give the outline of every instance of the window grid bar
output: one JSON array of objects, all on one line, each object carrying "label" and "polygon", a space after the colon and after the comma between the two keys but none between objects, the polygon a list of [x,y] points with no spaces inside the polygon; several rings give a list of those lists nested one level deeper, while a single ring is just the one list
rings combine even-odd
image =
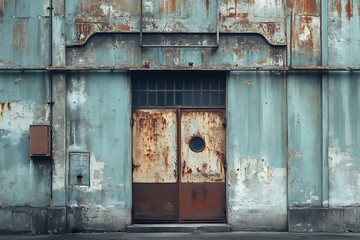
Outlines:
[{"label": "window grid bar", "polygon": [[[132,87],[132,91],[135,96],[135,103],[132,104],[134,108],[140,107],[145,108],[156,108],[179,107],[188,107],[195,108],[199,107],[204,108],[225,108],[225,96],[226,86],[220,81],[224,80],[213,78],[204,78],[192,80],[181,78],[178,80],[165,76],[165,78],[158,77],[151,79],[134,79]],[[141,102],[142,97],[145,97],[145,102]],[[171,97],[173,101],[169,101]],[[197,84],[195,90],[195,83]],[[207,95],[204,95],[206,91]],[[189,103],[189,97],[191,101]]]}]

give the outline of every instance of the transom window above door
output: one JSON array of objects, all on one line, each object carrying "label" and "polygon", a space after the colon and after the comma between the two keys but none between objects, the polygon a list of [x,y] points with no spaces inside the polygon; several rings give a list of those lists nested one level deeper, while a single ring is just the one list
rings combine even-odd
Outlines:
[{"label": "transom window above door", "polygon": [[132,73],[132,107],[137,108],[171,108],[178,107],[201,108],[225,108],[226,78],[226,73],[222,72],[208,71],[209,72],[193,71],[166,71],[141,71]]}]

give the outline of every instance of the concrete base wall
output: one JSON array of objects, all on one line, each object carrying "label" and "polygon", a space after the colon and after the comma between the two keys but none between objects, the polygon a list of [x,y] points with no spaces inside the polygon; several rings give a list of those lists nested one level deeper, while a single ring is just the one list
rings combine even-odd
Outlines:
[{"label": "concrete base wall", "polygon": [[[131,224],[131,216],[130,211],[124,211],[120,209],[103,209],[95,207],[91,209],[80,207],[67,207],[47,208],[25,207],[8,207],[4,208],[0,208],[0,233],[20,233],[43,234],[59,234],[69,232],[111,231],[125,231],[127,226]],[[288,232],[360,232],[360,207],[345,207],[343,208],[290,208],[288,212]],[[265,227],[264,223],[258,225],[250,215],[236,224],[232,223],[230,224],[233,231],[243,230],[262,231],[287,231],[282,226],[278,224],[278,216],[271,216],[269,212],[268,225]]]},{"label": "concrete base wall", "polygon": [[346,207],[342,208],[289,208],[289,220],[288,224],[289,228],[289,232],[360,232],[360,207]]},{"label": "concrete base wall", "polygon": [[0,233],[21,233],[42,234],[49,233],[53,234],[66,233],[66,212],[65,208],[50,208],[28,207],[6,207],[4,208],[0,208]]},{"label": "concrete base wall", "polygon": [[67,217],[68,221],[67,225],[68,229],[68,232],[81,232],[114,231],[125,231],[127,226],[131,224],[131,213],[130,209],[126,210],[119,207],[109,207],[105,208],[100,206],[94,206],[90,207],[89,206],[85,207],[77,207],[67,208]]},{"label": "concrete base wall", "polygon": [[82,232],[105,231],[125,231],[127,226],[131,224],[131,214],[130,210],[124,210],[119,207],[107,208],[95,206],[93,207],[64,207],[48,208],[26,207],[12,207],[0,208],[0,233],[16,233],[39,234],[60,234],[68,232]]}]

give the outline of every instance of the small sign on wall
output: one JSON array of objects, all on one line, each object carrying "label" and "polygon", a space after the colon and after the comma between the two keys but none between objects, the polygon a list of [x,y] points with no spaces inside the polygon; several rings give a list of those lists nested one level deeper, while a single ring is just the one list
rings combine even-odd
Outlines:
[{"label": "small sign on wall", "polygon": [[69,166],[70,171],[69,172],[69,184],[72,185],[78,185],[89,186],[90,184],[90,153],[86,152],[70,152],[69,155],[70,159]]}]

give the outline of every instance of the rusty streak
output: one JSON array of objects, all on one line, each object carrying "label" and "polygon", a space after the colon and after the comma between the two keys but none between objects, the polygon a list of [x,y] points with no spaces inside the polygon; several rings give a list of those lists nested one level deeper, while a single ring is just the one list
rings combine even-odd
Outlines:
[{"label": "rusty streak", "polygon": [[347,0],[346,7],[345,5],[347,19],[350,20],[353,16],[353,0]]},{"label": "rusty streak", "polygon": [[335,1],[337,2],[335,2],[338,13],[341,18],[342,12],[342,6],[341,1],[337,0]]}]

